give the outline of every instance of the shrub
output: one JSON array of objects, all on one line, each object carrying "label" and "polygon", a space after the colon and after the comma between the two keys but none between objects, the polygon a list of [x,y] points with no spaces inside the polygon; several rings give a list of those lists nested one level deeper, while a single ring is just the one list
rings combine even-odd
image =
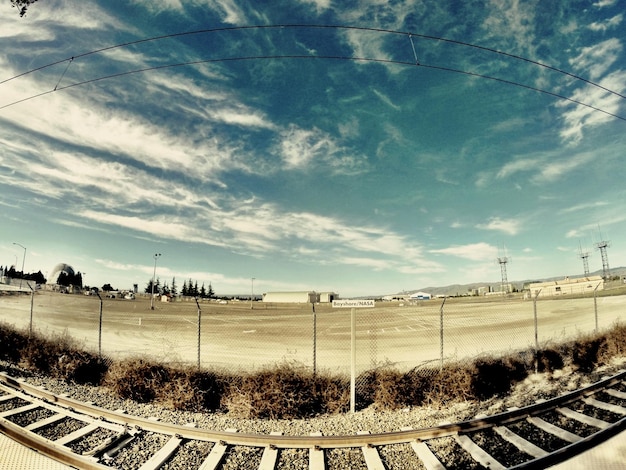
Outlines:
[{"label": "shrub", "polygon": [[22,349],[26,346],[28,339],[26,335],[17,331],[12,327],[4,323],[0,323],[0,359],[16,363],[20,362]]},{"label": "shrub", "polygon": [[558,350],[551,348],[539,350],[537,352],[537,371],[551,373],[555,371],[564,367],[564,362],[563,358],[561,354]]},{"label": "shrub", "polygon": [[522,362],[514,358],[481,358],[474,362],[471,372],[471,376],[470,389],[473,396],[480,400],[488,399],[494,396],[501,396],[509,392],[513,384],[527,376],[526,368]]},{"label": "shrub", "polygon": [[329,384],[333,386],[332,396],[335,407],[342,408],[342,398],[346,396],[341,390],[341,381],[334,381],[324,376],[316,376],[307,367],[292,363],[284,363],[235,379],[229,384],[225,404],[228,411],[237,416],[248,418],[266,418],[273,419],[284,418],[288,419],[310,417],[318,414],[328,406],[322,402],[323,397],[328,398],[328,390],[324,390]]},{"label": "shrub", "polygon": [[599,352],[599,360],[606,363],[610,361],[613,357],[626,355],[626,324],[617,323],[605,334],[606,341],[604,347]]},{"label": "shrub", "polygon": [[108,370],[108,365],[109,361],[87,352],[76,350],[69,350],[64,352],[59,358],[56,365],[52,369],[52,374],[67,381],[72,381],[80,384],[101,385]]},{"label": "shrub", "polygon": [[118,396],[144,403],[153,401],[157,395],[157,391],[159,391],[169,379],[170,373],[169,369],[162,365],[158,364],[152,363],[142,358],[136,358],[113,363],[109,369],[104,383],[115,392]]},{"label": "shrub", "polygon": [[444,367],[433,372],[424,388],[424,403],[438,406],[442,406],[451,402],[467,400],[472,398],[470,391],[472,377],[468,368],[456,363],[443,365]]},{"label": "shrub", "polygon": [[592,336],[584,337],[574,342],[572,357],[572,362],[581,372],[591,372],[600,361],[600,354],[601,348],[606,347],[606,340],[604,337]]},{"label": "shrub", "polygon": [[167,380],[159,390],[155,398],[158,402],[167,407],[175,410],[198,411],[214,411],[220,409],[223,394],[225,389],[226,377],[213,372],[201,371],[189,368],[178,370],[173,370],[169,371]]}]

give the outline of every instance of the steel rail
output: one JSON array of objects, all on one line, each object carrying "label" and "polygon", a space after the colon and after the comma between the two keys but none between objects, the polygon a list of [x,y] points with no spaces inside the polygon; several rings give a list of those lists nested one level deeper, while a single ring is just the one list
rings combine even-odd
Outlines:
[{"label": "steel rail", "polygon": [[[216,431],[156,421],[145,418],[127,415],[123,413],[106,409],[54,394],[42,388],[27,383],[21,379],[14,379],[0,372],[0,382],[15,389],[21,390],[28,394],[73,410],[79,411],[95,418],[103,418],[130,427],[139,427],[148,431],[181,436],[188,439],[226,443],[230,445],[261,447],[321,449],[390,445],[419,441],[474,432],[512,423],[530,417],[537,416],[550,410],[563,406],[601,390],[617,384],[626,379],[626,370],[582,388],[548,400],[538,402],[532,405],[488,416],[455,423],[417,429],[403,430],[380,433],[345,435],[309,435],[299,436],[244,433],[225,431]],[[626,424],[623,419],[606,429],[607,434],[620,432]],[[587,445],[595,443],[596,439],[590,439],[579,442]]]}]

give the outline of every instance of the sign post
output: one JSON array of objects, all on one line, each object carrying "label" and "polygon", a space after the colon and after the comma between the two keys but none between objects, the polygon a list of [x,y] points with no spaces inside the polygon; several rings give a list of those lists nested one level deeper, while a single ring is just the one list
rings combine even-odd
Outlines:
[{"label": "sign post", "polygon": [[370,308],[375,307],[375,301],[372,299],[355,300],[348,299],[344,300],[333,300],[332,305],[333,308],[351,308],[351,369],[350,392],[350,412],[355,414],[356,402],[356,308]]}]

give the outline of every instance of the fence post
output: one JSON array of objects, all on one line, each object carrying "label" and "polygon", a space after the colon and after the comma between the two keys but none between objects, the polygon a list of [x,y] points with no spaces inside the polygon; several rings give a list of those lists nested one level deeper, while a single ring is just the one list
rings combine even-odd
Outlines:
[{"label": "fence post", "polygon": [[598,331],[598,318],[597,299],[597,290],[600,285],[599,282],[593,292],[594,304],[595,324],[595,333],[599,332]]},{"label": "fence post", "polygon": [[350,409],[351,413],[355,413],[356,391],[356,314],[356,310],[353,306],[351,309],[351,369],[350,392]]},{"label": "fence post", "polygon": [[444,361],[444,305],[446,300],[445,296],[440,308],[440,371],[443,371]]},{"label": "fence post", "polygon": [[316,349],[317,337],[316,318],[316,314],[315,305],[316,304],[312,303],[313,337],[313,375],[315,378],[316,374]]},{"label": "fence post", "polygon": [[31,291],[30,313],[29,332],[29,339],[33,338],[32,337],[33,329],[33,311],[34,297],[35,291],[30,285],[30,283],[27,283],[27,284]]},{"label": "fence post", "polygon": [[194,298],[197,305],[197,319],[198,317],[197,324],[197,368],[200,369],[201,365],[201,309],[198,301],[197,296]]},{"label": "fence post", "polygon": [[101,348],[102,336],[102,328],[103,306],[103,302],[98,290],[96,293],[99,299],[100,304],[99,311],[99,330],[98,345],[99,357],[101,360],[102,356]]},{"label": "fence post", "polygon": [[538,373],[538,356],[539,352],[538,333],[538,329],[537,306],[537,299],[542,289],[539,289],[533,299],[534,323],[535,350],[535,373]]}]

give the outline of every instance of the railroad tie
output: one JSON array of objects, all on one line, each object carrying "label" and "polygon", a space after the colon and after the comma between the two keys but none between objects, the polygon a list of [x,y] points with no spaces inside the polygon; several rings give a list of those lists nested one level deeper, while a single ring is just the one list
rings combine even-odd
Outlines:
[{"label": "railroad tie", "polygon": [[[261,461],[259,465],[258,470],[275,470],[278,454],[278,447],[271,445],[266,446],[262,455]],[[279,436],[284,433],[275,431],[270,433],[270,435]]]},{"label": "railroad tie", "polygon": [[515,433],[506,427],[504,426],[497,426],[493,428],[495,432],[508,442],[512,444],[521,451],[535,458],[539,458],[547,456],[549,453]]},{"label": "railroad tie", "polygon": [[[368,470],[386,470],[384,465],[381,460],[378,450],[373,446],[367,445],[360,448],[363,454],[367,465]],[[371,433],[368,431],[360,431],[356,433],[359,435],[366,435]]]},{"label": "railroad tie", "polygon": [[[325,457],[323,449],[319,447],[312,447],[309,451],[309,470],[325,470],[326,468]],[[309,435],[314,436],[321,436],[324,435],[320,432],[314,432]]]},{"label": "railroad tie", "polygon": [[600,429],[607,429],[611,424],[603,420],[592,417],[576,411],[569,408],[557,408],[558,412],[569,418],[580,422]]},{"label": "railroad tie", "polygon": [[172,436],[164,446],[139,468],[139,470],[157,470],[169,459],[182,443],[183,439],[177,436]]},{"label": "railroad tie", "polygon": [[461,447],[469,453],[475,461],[487,468],[495,470],[506,470],[506,467],[505,467],[488,453],[471,440],[467,435],[462,435],[456,434],[454,437]]},{"label": "railroad tie", "polygon": [[[228,447],[228,443],[221,441],[215,443],[210,453],[201,465],[198,470],[216,470],[220,464],[225,454]],[[235,433],[238,431],[235,429],[228,429],[226,431],[231,433]]]},{"label": "railroad tie", "polygon": [[574,443],[581,441],[583,438],[562,428],[561,428],[538,417],[528,417],[527,421],[536,427],[565,441],[565,442]]},{"label": "railroad tie", "polygon": [[591,397],[583,398],[583,402],[591,406],[607,411],[623,416],[626,415],[626,408],[619,405],[609,403],[597,400]]},{"label": "railroad tie", "polygon": [[[423,464],[426,470],[446,470],[445,466],[443,465],[430,449],[425,442],[416,439],[410,442],[411,447],[418,457]],[[405,431],[411,431],[414,429],[411,427],[404,427],[400,430]]]}]

